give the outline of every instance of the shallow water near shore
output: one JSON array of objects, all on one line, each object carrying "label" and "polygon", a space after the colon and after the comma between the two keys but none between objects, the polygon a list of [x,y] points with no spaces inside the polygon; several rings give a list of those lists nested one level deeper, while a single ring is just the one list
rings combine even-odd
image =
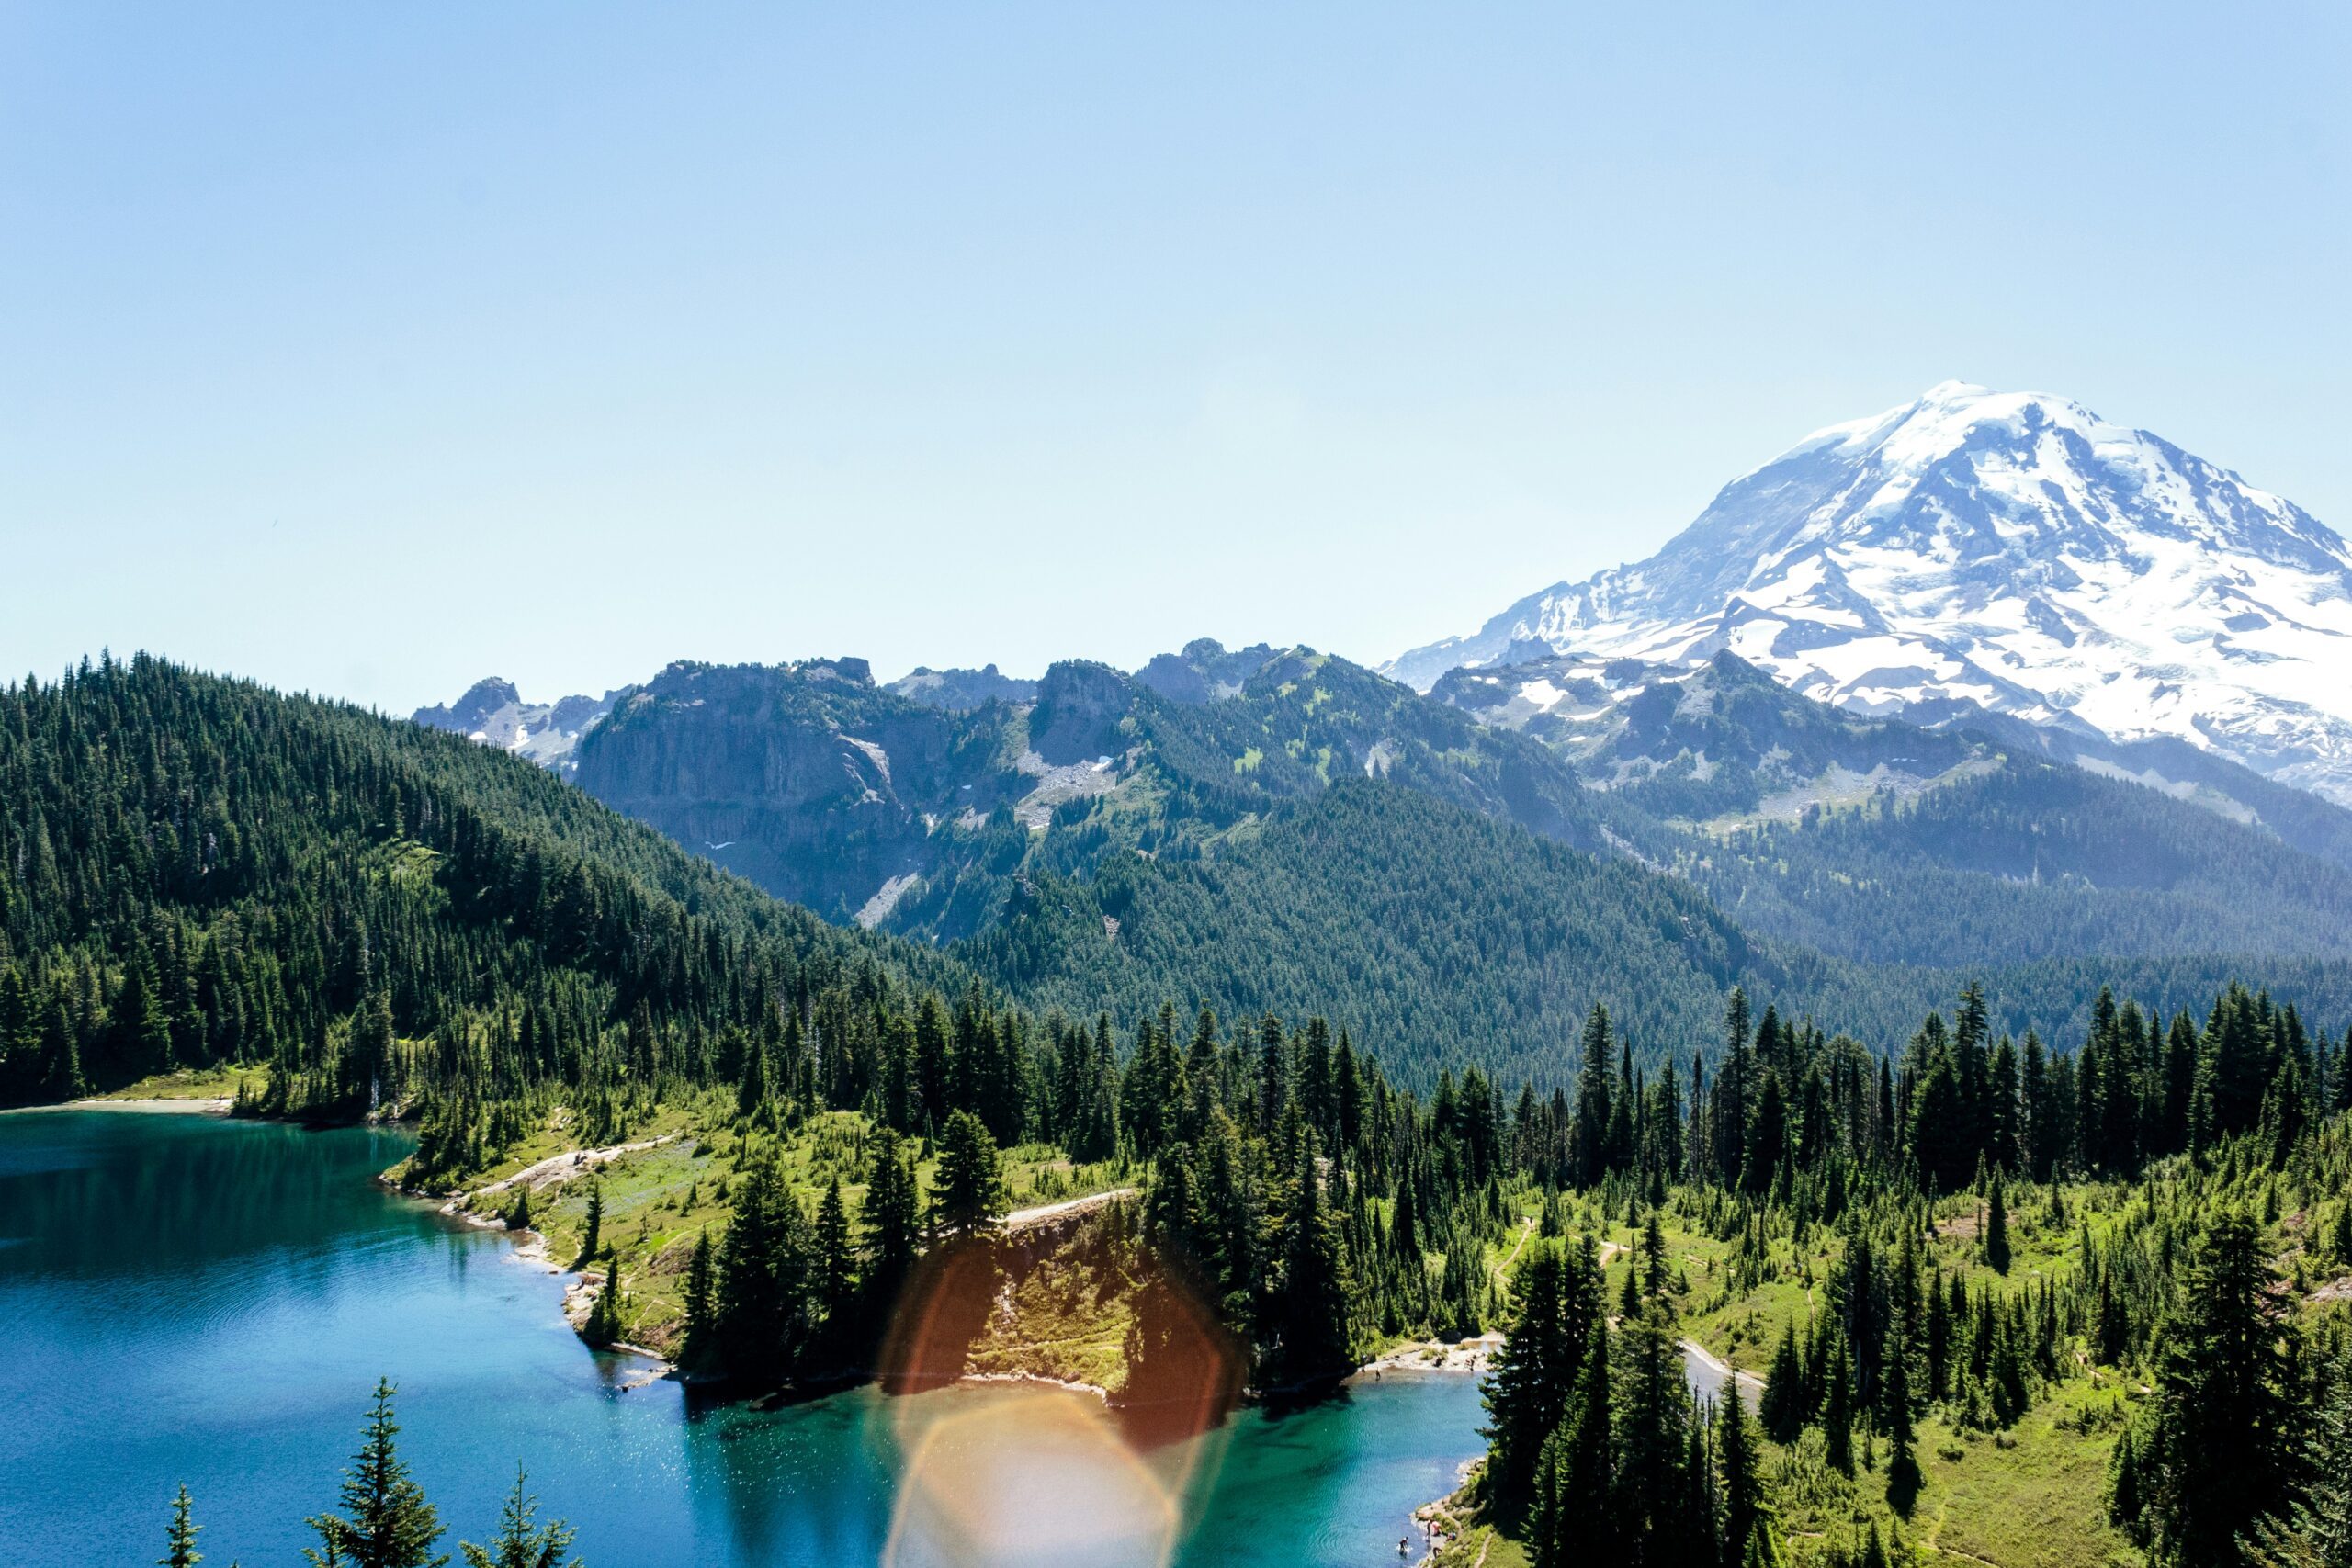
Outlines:
[{"label": "shallow water near shore", "polygon": [[[0,1562],[39,1567],[150,1562],[160,1552],[170,1493],[185,1481],[196,1500],[207,1561],[258,1568],[299,1560],[305,1516],[331,1507],[376,1377],[398,1382],[401,1449],[457,1538],[484,1539],[519,1459],[548,1509],[570,1518],[589,1568],[868,1563],[884,1560],[910,1461],[1002,1489],[996,1524],[1012,1536],[941,1541],[902,1529],[897,1561],[1104,1562],[1103,1547],[1052,1528],[1057,1519],[1143,1513],[1119,1487],[1174,1508],[1178,1563],[1323,1567],[1395,1560],[1413,1507],[1449,1490],[1459,1466],[1480,1450],[1477,1378],[1396,1372],[1301,1412],[1244,1411],[1205,1440],[1147,1457],[1131,1475],[1090,1472],[1083,1416],[1070,1413],[1078,1471],[1065,1473],[1049,1433],[1058,1418],[1035,1390],[966,1386],[895,1400],[866,1389],[775,1412],[723,1407],[693,1414],[676,1383],[638,1385],[643,1363],[589,1352],[560,1323],[561,1278],[518,1259],[502,1235],[458,1225],[372,1183],[408,1146],[397,1132],[311,1131],[200,1117],[65,1111],[0,1117],[0,1314],[12,1341],[0,1369]],[[969,1453],[933,1435],[987,1433]]]}]

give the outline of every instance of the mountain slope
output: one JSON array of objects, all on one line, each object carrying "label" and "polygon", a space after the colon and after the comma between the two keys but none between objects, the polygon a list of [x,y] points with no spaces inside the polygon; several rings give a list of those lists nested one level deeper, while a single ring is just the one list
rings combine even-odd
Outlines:
[{"label": "mountain slope", "polygon": [[[86,668],[56,685],[0,687],[0,1098],[62,1098],[76,1073],[104,1088],[174,1066],[268,1060],[286,1106],[362,1111],[403,1071],[391,1034],[432,1040],[444,1066],[492,1040],[500,1069],[646,1089],[657,1069],[708,1074],[715,1037],[774,1021],[774,996],[893,978],[959,986],[965,976],[937,954],[831,926],[775,900],[519,759],[343,705],[286,695],[145,658]],[[660,1031],[701,1055],[662,1063],[637,1054]],[[370,1035],[367,1014],[380,1002],[382,1032]]]},{"label": "mountain slope", "polygon": [[[1489,722],[1545,739],[1599,791],[1602,819],[1624,851],[1697,883],[1744,924],[1842,956],[1878,964],[1996,964],[2087,955],[2352,954],[2352,869],[2296,849],[2261,826],[2227,820],[2163,792],[2004,748],[1984,735],[1867,717],[1802,697],[1726,651],[1696,669],[1570,659],[1449,672],[1431,694]],[[2314,814],[2344,814],[2300,793]]]},{"label": "mountain slope", "polygon": [[1717,1046],[1725,990],[1738,983],[1756,999],[1894,1053],[1927,1010],[1947,1005],[1970,981],[1982,983],[1996,1029],[2079,1041],[2101,984],[2112,981],[2157,1011],[2202,1010],[2234,976],[2260,973],[2312,1014],[2335,1018],[2352,1007],[2352,964],[2341,959],[2255,960],[2209,953],[2122,960],[2075,955],[2027,963],[1867,963],[1829,955],[1728,915],[1694,882],[1650,874],[1630,860],[1598,857],[1381,780],[1355,780],[1283,807],[1207,859],[1167,864],[1127,855],[1106,861],[1090,882],[1042,875],[1023,881],[998,925],[955,946],[954,956],[1032,1004],[1077,1015],[1107,1005],[1119,1016],[1169,998],[1206,1003],[1224,1016],[1296,1012],[1307,1002],[1378,1049],[1404,1082],[1426,1083],[1442,1065],[1471,1059],[1503,1077],[1564,1082],[1586,1010],[1605,1004],[1646,1067]]},{"label": "mountain slope", "polygon": [[956,947],[960,959],[1032,1001],[1082,1016],[1092,1007],[1149,1008],[1164,998],[1204,1001],[1226,1016],[1294,1012],[1306,997],[1323,997],[1335,1022],[1382,1043],[1383,1060],[1414,1081],[1468,1054],[1490,1070],[1556,1080],[1565,1074],[1586,1010],[1604,1002],[1650,1062],[1713,1037],[1729,986],[1777,973],[1696,889],[1621,860],[1600,858],[1384,780],[1354,779],[1281,809],[1207,858],[1164,864],[1127,854],[1107,862],[1090,884],[1040,876],[1016,897],[1001,925]]},{"label": "mountain slope", "polygon": [[1107,854],[1138,852],[1175,861],[1214,852],[1220,839],[1286,803],[1317,795],[1336,779],[1377,774],[1554,838],[1598,848],[1601,841],[1576,773],[1531,739],[1490,729],[1360,668],[1306,649],[1227,651],[1198,642],[1131,677],[1100,664],[1068,660],[1050,667],[1029,700],[949,705],[876,686],[860,660],[726,668],[681,664],[627,694],[581,746],[579,783],[599,797],[785,897],[830,917],[938,941],[986,930],[1024,874],[1087,875]]},{"label": "mountain slope", "polygon": [[[1495,1032],[1498,1049],[1532,1058],[1558,1008],[1622,995],[1623,975],[1663,976],[1637,1005],[1651,1038],[1678,1033],[1735,971],[1645,958],[1597,965],[1626,908],[1663,897],[1826,965],[1802,995],[1877,998],[1880,982],[1838,964],[1931,971],[1932,983],[1894,982],[1904,1011],[1928,1005],[1955,972],[2130,957],[2167,960],[2352,956],[2352,873],[2155,791],[2011,751],[1984,736],[1871,718],[1801,697],[1727,652],[1693,670],[1589,660],[1454,672],[1429,698],[1343,661],[1305,651],[1194,645],[1130,678],[1099,664],[1055,664],[1031,701],[943,709],[876,688],[853,660],[728,669],[678,665],[622,702],[582,748],[582,785],[786,896],[829,915],[948,945],[1010,987],[1079,1008],[1090,987],[1124,1006],[1206,996],[1228,1007],[1330,1007],[1382,1032]],[[1317,803],[1352,779],[1456,809],[1391,807],[1376,818],[1379,866],[1347,834],[1317,831]],[[1068,903],[1073,924],[1045,950],[1008,929]],[[1615,862],[1611,872],[1562,872],[1561,847]],[[1483,968],[1451,957],[1464,940],[1488,956]],[[1410,886],[1429,898],[1409,911],[1390,896]]]},{"label": "mountain slope", "polygon": [[2075,737],[2126,745],[2169,740],[2238,761],[2265,776],[2352,805],[2352,549],[2309,513],[2154,435],[2112,424],[2064,399],[1945,383],[1907,406],[1818,433],[1724,489],[1697,520],[1650,559],[1544,590],[1511,606],[1474,634],[1412,650],[1383,670],[1424,690],[1450,670],[1563,653],[1688,665],[1726,648],[1803,692],[1846,708],[1935,723],[1993,713]]}]

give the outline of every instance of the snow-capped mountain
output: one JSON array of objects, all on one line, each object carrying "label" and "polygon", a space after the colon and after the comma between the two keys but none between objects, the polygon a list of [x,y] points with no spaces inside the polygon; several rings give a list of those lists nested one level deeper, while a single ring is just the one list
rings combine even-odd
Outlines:
[{"label": "snow-capped mountain", "polygon": [[575,769],[574,751],[581,735],[608,713],[617,693],[607,693],[601,698],[574,694],[552,704],[526,704],[513,683],[495,676],[478,682],[452,704],[418,709],[411,717],[415,723],[468,736],[472,740],[514,753],[569,778]]},{"label": "snow-capped mountain", "polygon": [[2107,742],[2178,741],[2352,806],[2352,548],[2302,509],[2150,434],[2110,423],[2072,400],[2040,393],[1997,393],[1955,381],[1878,416],[1826,428],[1725,487],[1694,523],[1649,559],[1546,589],[1511,606],[1476,633],[1404,653],[1382,671],[1425,691],[1453,668],[1514,664],[1566,654],[1690,666],[1726,649],[1807,694],[1860,712],[1935,725],[1994,715]]}]

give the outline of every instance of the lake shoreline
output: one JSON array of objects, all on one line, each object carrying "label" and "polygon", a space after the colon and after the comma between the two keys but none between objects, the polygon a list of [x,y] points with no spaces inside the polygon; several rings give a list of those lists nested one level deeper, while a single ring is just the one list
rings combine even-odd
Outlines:
[{"label": "lake shoreline", "polygon": [[1503,1340],[1500,1333],[1489,1333],[1455,1341],[1437,1339],[1413,1341],[1395,1347],[1360,1366],[1349,1380],[1395,1371],[1480,1374],[1487,1371]]},{"label": "lake shoreline", "polygon": [[85,1098],[72,1100],[0,1109],[0,1115],[18,1115],[63,1111],[100,1111],[143,1114],[191,1114],[230,1117],[235,1101],[230,1098],[187,1097],[183,1098]]},{"label": "lake shoreline", "polygon": [[[131,1299],[161,1304],[118,1319],[137,1339],[129,1366],[168,1379],[194,1349],[241,1365],[239,1377],[196,1381],[205,1425],[164,1442],[151,1421],[54,1422],[67,1443],[20,1433],[26,1454],[40,1453],[55,1517],[38,1518],[40,1546],[68,1540],[74,1488],[96,1474],[164,1492],[185,1474],[220,1524],[221,1561],[288,1556],[298,1527],[274,1499],[289,1473],[323,1496],[348,1450],[349,1411],[319,1409],[310,1391],[392,1375],[414,1406],[415,1460],[447,1517],[491,1517],[498,1472],[518,1454],[531,1461],[532,1481],[612,1559],[677,1568],[771,1562],[774,1532],[809,1518],[821,1562],[875,1562],[890,1531],[902,1439],[933,1431],[929,1411],[899,1409],[888,1387],[831,1386],[805,1411],[750,1399],[718,1420],[687,1378],[684,1401],[657,1379],[658,1361],[584,1348],[547,1320],[555,1263],[541,1235],[399,1193],[380,1180],[392,1149],[354,1129],[309,1128],[281,1121],[146,1120],[131,1115],[35,1118],[5,1125],[26,1144],[85,1144],[107,1152],[110,1168],[207,1173],[202,1193],[175,1173],[169,1190],[188,1197],[185,1211],[107,1201],[70,1161],[33,1173],[62,1202],[56,1242],[111,1258]],[[1187,1495],[1180,1564],[1294,1568],[1394,1558],[1411,1497],[1434,1495],[1476,1443],[1476,1382],[1453,1376],[1392,1376],[1306,1409],[1236,1410],[1205,1450],[1218,1493]],[[112,1247],[107,1224],[183,1242],[189,1214],[223,1237],[222,1261],[263,1256],[277,1236],[337,1239],[333,1291],[260,1269],[259,1317],[242,1285],[197,1300],[179,1293],[185,1255],[151,1246]],[[963,1391],[940,1410],[958,1420],[1030,1397],[1103,1409],[1098,1390],[986,1373],[941,1385]],[[54,1336],[88,1389],[56,1393],[62,1416],[96,1393],[131,1412],[148,1402],[79,1335]],[[130,1560],[129,1549],[31,1558],[33,1562]],[[1090,1431],[1142,1440],[1120,1422]],[[1059,1451],[1046,1442],[1027,1462],[1046,1463]]]}]

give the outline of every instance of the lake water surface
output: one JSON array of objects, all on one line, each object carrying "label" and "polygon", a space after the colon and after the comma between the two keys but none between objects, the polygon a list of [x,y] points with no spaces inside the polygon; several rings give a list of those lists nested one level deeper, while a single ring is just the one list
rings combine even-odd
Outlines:
[{"label": "lake water surface", "polygon": [[[1477,1379],[1459,1374],[1390,1374],[1327,1404],[1279,1416],[1246,1410],[1213,1437],[1136,1459],[1111,1455],[1084,1399],[1028,1390],[964,1387],[894,1400],[867,1389],[769,1414],[729,1406],[694,1415],[673,1382],[627,1388],[640,1364],[589,1352],[560,1321],[561,1280],[517,1258],[501,1235],[456,1225],[370,1181],[407,1149],[402,1134],[358,1129],[317,1133],[193,1115],[60,1111],[0,1117],[0,1562],[19,1568],[149,1563],[160,1553],[169,1495],[184,1481],[195,1496],[209,1564],[299,1563],[304,1517],[331,1507],[377,1376],[398,1382],[401,1450],[457,1537],[484,1540],[518,1460],[548,1509],[571,1520],[588,1568],[844,1567],[884,1561],[902,1518],[894,1562],[1098,1562],[1158,1556],[1063,1528],[1143,1529],[1155,1507],[1172,1511],[1176,1563],[1301,1568],[1395,1562],[1411,1508],[1449,1490],[1460,1465],[1481,1450]],[[909,1473],[947,1478],[940,1507],[900,1507]],[[963,1514],[973,1494],[990,1500],[984,1517]]]}]

